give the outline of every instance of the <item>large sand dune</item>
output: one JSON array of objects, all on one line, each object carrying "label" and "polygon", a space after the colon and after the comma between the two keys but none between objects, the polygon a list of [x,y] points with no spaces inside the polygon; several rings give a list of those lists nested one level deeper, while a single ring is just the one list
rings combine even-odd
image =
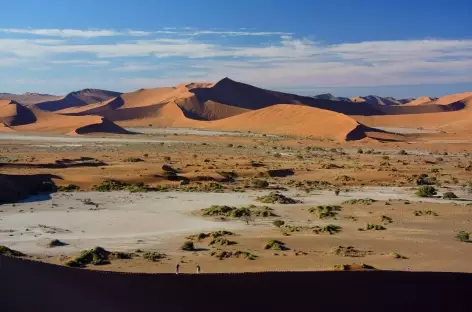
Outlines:
[{"label": "large sand dune", "polygon": [[401,115],[371,116],[355,116],[354,118],[358,121],[369,126],[389,126],[393,127],[422,128],[440,130],[465,134],[469,134],[472,129],[472,93],[463,93],[461,94],[449,95],[434,101],[434,104],[420,105],[414,107],[462,107],[462,109],[453,111],[424,113],[419,116],[408,114]]},{"label": "large sand dune", "polygon": [[63,98],[58,100],[39,103],[35,105],[38,109],[49,111],[57,111],[68,108],[73,107],[81,107],[87,105],[105,101],[118,96],[122,93],[117,92],[104,90],[94,89],[86,89],[70,93]]},{"label": "large sand dune", "polygon": [[0,132],[7,132],[17,131],[22,132],[40,132],[70,134],[83,134],[95,132],[114,133],[129,133],[121,128],[112,122],[100,116],[67,116],[43,111],[33,108],[28,108],[12,101],[6,100],[0,101]]},{"label": "large sand dune", "polygon": [[258,110],[247,112],[243,114],[222,120],[207,122],[200,122],[194,126],[208,129],[229,130],[249,131],[253,132],[300,136],[308,136],[329,138],[337,140],[348,140],[365,138],[365,134],[362,126],[353,119],[345,115],[331,111],[305,106],[296,106],[288,104],[279,104]]}]

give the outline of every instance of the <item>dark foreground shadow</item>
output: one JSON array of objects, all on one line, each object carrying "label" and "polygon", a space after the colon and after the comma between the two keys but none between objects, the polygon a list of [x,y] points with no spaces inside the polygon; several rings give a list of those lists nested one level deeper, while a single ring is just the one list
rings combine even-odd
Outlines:
[{"label": "dark foreground shadow", "polygon": [[314,311],[470,311],[469,296],[472,285],[472,275],[463,273],[395,272],[391,271],[345,272],[275,272],[240,274],[202,274],[198,275],[150,274],[125,274],[83,270],[0,256],[0,276],[1,312],[16,311],[115,311]]},{"label": "dark foreground shadow", "polygon": [[18,175],[0,174],[0,205],[4,203],[11,203],[26,199],[28,202],[39,201],[50,199],[50,193],[56,191],[56,186],[52,179],[61,179],[59,176],[48,174]]}]

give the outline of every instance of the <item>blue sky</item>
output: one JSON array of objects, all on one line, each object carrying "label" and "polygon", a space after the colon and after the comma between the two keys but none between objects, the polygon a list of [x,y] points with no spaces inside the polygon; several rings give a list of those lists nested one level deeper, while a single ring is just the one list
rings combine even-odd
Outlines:
[{"label": "blue sky", "polygon": [[310,95],[327,92],[342,96],[375,94],[384,96],[411,97],[425,95],[435,96],[472,90],[472,28],[469,23],[472,12],[472,0],[411,0],[407,1],[339,0],[320,1],[310,0],[240,0],[236,1],[208,0],[195,1],[123,0],[66,1],[62,0],[17,0],[2,2],[0,24],[0,92],[36,92],[60,94],[83,88],[99,88],[123,91],[154,87],[175,85],[181,82],[202,81],[216,81],[225,77],[267,88]]}]

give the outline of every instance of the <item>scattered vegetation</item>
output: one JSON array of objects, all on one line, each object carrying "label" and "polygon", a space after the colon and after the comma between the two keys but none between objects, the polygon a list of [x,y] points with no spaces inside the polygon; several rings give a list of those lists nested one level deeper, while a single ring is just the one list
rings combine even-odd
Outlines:
[{"label": "scattered vegetation", "polygon": [[416,181],[417,186],[418,185],[422,185],[425,186],[437,184],[437,182],[438,182],[436,177],[429,177],[428,174],[424,174],[419,175]]},{"label": "scattered vegetation", "polygon": [[207,216],[222,216],[235,218],[252,217],[250,216],[261,217],[272,217],[277,215],[273,213],[273,209],[269,207],[265,206],[259,207],[252,205],[240,207],[235,207],[223,205],[224,206],[217,205],[213,205],[208,208],[202,209],[202,215]]},{"label": "scattered vegetation", "polygon": [[78,186],[73,184],[69,184],[65,186],[59,186],[57,187],[57,191],[62,192],[70,192],[77,191],[81,188]]},{"label": "scattered vegetation", "polygon": [[83,251],[79,256],[65,263],[66,266],[75,267],[84,267],[90,264],[95,265],[101,265],[108,264],[109,260],[110,252],[101,247],[95,247],[95,248],[88,250]]},{"label": "scattered vegetation", "polygon": [[377,231],[386,230],[386,228],[384,226],[376,224],[369,223],[364,227],[366,228],[361,228],[357,229],[360,231]]},{"label": "scattered vegetation", "polygon": [[256,200],[263,203],[280,204],[291,204],[300,203],[300,201],[284,196],[284,195],[277,192],[272,192],[267,195],[258,197],[257,196]]},{"label": "scattered vegetation", "polygon": [[317,234],[326,233],[330,234],[328,235],[333,235],[338,233],[341,232],[342,227],[337,225],[330,224],[323,227],[317,226],[313,227],[313,232]]},{"label": "scattered vegetation", "polygon": [[288,250],[288,249],[285,245],[285,243],[277,240],[270,240],[265,244],[264,249],[278,250],[282,251],[283,250]]},{"label": "scattered vegetation", "polygon": [[223,237],[217,237],[219,238],[215,238],[211,241],[210,241],[209,245],[214,245],[227,246],[237,244],[237,242],[229,240]]},{"label": "scattered vegetation", "polygon": [[438,215],[435,211],[429,210],[419,211],[421,210],[416,210],[413,212],[414,216],[421,216],[425,215],[438,216]]},{"label": "scattered vegetation", "polygon": [[470,238],[470,234],[467,232],[463,231],[459,231],[456,235],[455,238],[460,241],[463,242],[468,242]]},{"label": "scattered vegetation", "polygon": [[121,181],[113,180],[105,180],[99,185],[94,186],[92,190],[102,192],[119,191],[126,190],[134,193],[139,192],[157,191],[164,192],[168,189],[160,187],[155,188],[147,186],[143,183],[129,184]]},{"label": "scattered vegetation", "polygon": [[210,255],[219,259],[220,260],[222,260],[230,258],[244,258],[250,260],[256,260],[257,256],[251,253],[243,251],[229,251],[220,250],[216,251],[211,251]]},{"label": "scattered vegetation", "polygon": [[13,250],[5,246],[1,245],[0,246],[0,255],[4,256],[15,257],[22,257],[27,256],[19,251]]},{"label": "scattered vegetation", "polygon": [[309,208],[309,212],[313,214],[317,214],[320,219],[322,219],[335,218],[338,214],[337,212],[341,211],[341,206],[331,205],[322,205],[324,206],[320,206]]},{"label": "scattered vegetation", "polygon": [[345,246],[339,246],[332,249],[331,253],[341,256],[346,257],[363,257],[370,253],[372,252],[368,251],[359,250],[351,246],[343,247]]},{"label": "scattered vegetation", "polygon": [[435,187],[428,185],[426,186],[422,186],[417,190],[415,194],[420,197],[431,197],[437,194],[437,191]]},{"label": "scattered vegetation", "polygon": [[385,224],[388,224],[393,222],[393,219],[390,217],[383,215],[380,217],[380,221]]},{"label": "scattered vegetation", "polygon": [[166,255],[162,253],[156,252],[146,252],[143,254],[143,258],[147,260],[149,260],[155,262],[166,258]]},{"label": "scattered vegetation", "polygon": [[352,205],[356,204],[365,205],[370,205],[375,202],[376,202],[376,200],[368,198],[364,199],[355,199],[344,201],[343,204],[347,204]]}]

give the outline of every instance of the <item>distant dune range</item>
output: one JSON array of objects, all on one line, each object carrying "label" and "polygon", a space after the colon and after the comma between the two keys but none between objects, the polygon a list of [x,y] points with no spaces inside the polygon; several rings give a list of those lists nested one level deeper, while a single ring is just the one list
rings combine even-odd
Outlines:
[{"label": "distant dune range", "polygon": [[338,140],[356,140],[368,137],[383,140],[402,140],[400,136],[372,129],[377,126],[394,127],[431,127],[457,131],[464,128],[469,129],[467,118],[470,110],[468,98],[472,93],[466,93],[446,96],[439,99],[425,98],[399,100],[389,97],[370,96],[351,98],[338,98],[328,94],[311,97],[266,90],[225,78],[215,84],[211,83],[199,83],[181,84],[174,87],[143,89],[127,93],[123,93],[94,89],[87,89],[71,93],[64,97],[51,101],[40,102],[26,107],[15,101],[0,101],[0,131],[50,132],[72,134],[85,134],[94,132],[127,133],[122,127],[180,127],[219,130],[248,131],[262,133],[303,136],[322,137]]}]

